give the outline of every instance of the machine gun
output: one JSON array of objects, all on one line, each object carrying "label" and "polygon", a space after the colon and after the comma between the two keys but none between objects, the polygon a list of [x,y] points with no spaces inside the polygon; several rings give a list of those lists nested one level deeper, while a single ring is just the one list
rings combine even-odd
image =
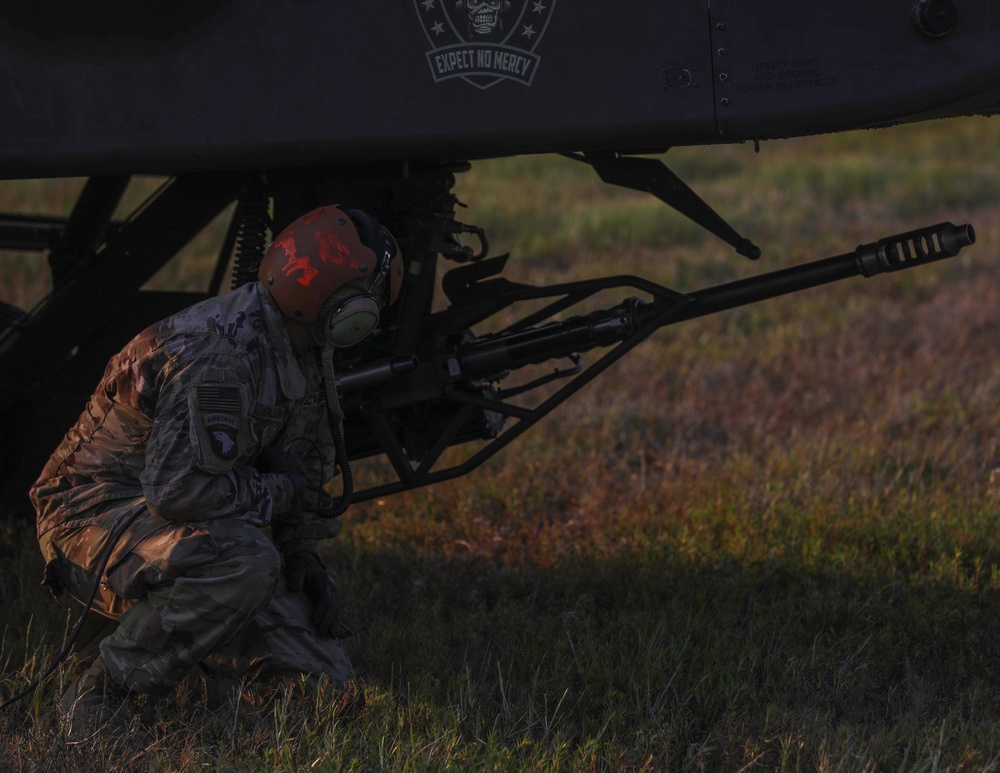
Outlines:
[{"label": "machine gun", "polygon": [[[453,305],[430,317],[428,343],[414,356],[393,358],[341,368],[337,383],[346,415],[349,456],[354,459],[385,452],[398,479],[355,492],[357,502],[462,476],[481,465],[661,327],[859,275],[865,277],[919,266],[953,256],[976,241],[973,227],[946,222],[868,243],[849,253],[685,294],[633,276],[619,276],[537,288],[494,277],[502,270],[506,255],[450,270],[443,281]],[[599,292],[627,287],[648,294],[649,301],[632,296],[612,307],[555,322],[545,321]],[[538,310],[496,332],[476,337],[470,327],[521,302],[551,299]],[[571,365],[510,389],[501,384],[512,372],[534,365],[567,358]],[[444,449],[474,440],[488,441],[460,463],[437,467]],[[560,377],[572,379],[530,408],[513,401]],[[610,346],[609,350],[584,369],[582,353]]]},{"label": "machine gun", "polygon": [[[85,404],[108,358],[141,328],[206,296],[200,293],[150,292],[140,288],[183,244],[232,203],[236,202],[206,294],[219,294],[223,276],[231,266],[233,286],[252,280],[268,239],[313,202],[344,201],[373,212],[396,235],[406,262],[406,279],[400,301],[384,311],[380,329],[361,344],[339,352],[336,369],[349,461],[384,456],[390,468],[383,477],[354,491],[353,501],[363,501],[461,476],[495,455],[660,327],[856,275],[870,276],[950,257],[975,240],[972,228],[947,223],[875,242],[851,253],[691,293],[676,292],[642,277],[623,275],[538,287],[501,277],[508,256],[490,257],[485,231],[456,220],[455,174],[469,165],[455,162],[448,164],[290,170],[177,176],[168,180],[125,221],[111,219],[125,185],[119,180],[90,180],[66,221],[25,218],[7,223],[0,242],[48,252],[55,282],[51,296],[30,313],[0,321],[0,477],[15,508],[21,507],[28,489],[49,454]],[[660,165],[630,165],[629,172],[647,174],[646,188],[659,195]],[[478,441],[463,462],[444,463],[444,450]],[[727,242],[743,244],[742,236],[708,227]],[[607,349],[585,368],[583,353]],[[561,361],[567,364],[545,373],[545,363]],[[441,259],[458,265],[440,273]],[[594,310],[615,295],[615,306]]]}]

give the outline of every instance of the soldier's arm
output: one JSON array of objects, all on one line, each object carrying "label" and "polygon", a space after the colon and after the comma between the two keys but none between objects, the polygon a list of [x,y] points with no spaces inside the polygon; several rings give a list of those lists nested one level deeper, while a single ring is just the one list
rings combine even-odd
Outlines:
[{"label": "soldier's arm", "polygon": [[268,524],[274,514],[289,506],[294,493],[291,482],[283,475],[263,474],[248,464],[251,455],[248,416],[251,400],[252,373],[239,358],[214,355],[194,359],[169,369],[159,390],[146,452],[146,467],[140,478],[150,512],[167,520],[189,521],[233,517],[258,525]]}]

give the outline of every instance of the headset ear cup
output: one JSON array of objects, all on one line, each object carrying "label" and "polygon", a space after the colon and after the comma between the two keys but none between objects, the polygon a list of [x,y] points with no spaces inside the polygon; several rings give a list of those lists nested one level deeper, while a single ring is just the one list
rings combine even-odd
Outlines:
[{"label": "headset ear cup", "polygon": [[336,312],[332,315],[328,323],[327,334],[329,343],[338,347],[346,347],[357,343],[366,337],[378,325],[380,314],[380,304],[368,294],[358,294],[343,301]]}]

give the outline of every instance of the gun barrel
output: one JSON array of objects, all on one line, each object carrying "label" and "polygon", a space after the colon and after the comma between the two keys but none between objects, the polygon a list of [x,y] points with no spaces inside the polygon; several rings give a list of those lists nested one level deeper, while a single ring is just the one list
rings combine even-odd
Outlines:
[{"label": "gun barrel", "polygon": [[975,231],[971,225],[955,226],[948,222],[934,226],[909,232],[858,247],[856,254],[862,274],[867,277],[880,273],[895,271],[957,255],[962,248],[974,244],[976,239]]},{"label": "gun barrel", "polygon": [[509,370],[543,362],[600,346],[609,346],[625,339],[633,331],[635,322],[634,303],[627,302],[608,310],[595,312],[558,323],[553,323],[512,335],[480,339],[460,348],[456,359],[463,373],[476,376],[488,376],[503,370]]},{"label": "gun barrel", "polygon": [[337,373],[335,377],[337,390],[342,394],[357,390],[383,382],[395,377],[414,371],[418,366],[419,362],[417,357],[400,356],[387,358],[373,363]]},{"label": "gun barrel", "polygon": [[681,306],[667,324],[691,319],[856,276],[870,277],[875,275],[923,265],[957,255],[962,248],[975,243],[975,232],[971,225],[956,226],[948,222],[881,239],[866,245],[861,245],[853,252],[690,293],[691,303]]},{"label": "gun barrel", "polygon": [[623,341],[658,318],[657,326],[664,326],[860,275],[865,277],[922,265],[956,255],[962,248],[975,243],[975,232],[970,225],[956,226],[947,222],[861,245],[853,252],[784,269],[690,293],[680,298],[661,298],[648,302],[630,299],[612,308],[508,335],[485,337],[459,346],[455,360],[465,376],[483,377]]}]

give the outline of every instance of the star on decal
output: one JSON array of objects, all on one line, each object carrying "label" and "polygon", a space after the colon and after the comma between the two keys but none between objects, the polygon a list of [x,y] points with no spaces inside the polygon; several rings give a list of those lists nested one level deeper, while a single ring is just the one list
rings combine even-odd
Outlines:
[{"label": "star on decal", "polygon": [[530,40],[533,35],[537,34],[535,30],[533,29],[533,25],[525,25],[521,34],[521,35],[526,37]]},{"label": "star on decal", "polygon": [[422,4],[425,8],[425,11],[430,11],[434,6],[435,0],[423,0]]},{"label": "star on decal", "polygon": [[432,24],[431,30],[436,34],[434,35],[439,35],[443,33],[444,29],[443,28],[443,24],[439,21],[433,25]]},{"label": "star on decal", "polygon": [[542,0],[538,0],[533,3],[533,12],[537,14],[541,14],[545,10],[546,6],[545,7],[541,1]]}]

